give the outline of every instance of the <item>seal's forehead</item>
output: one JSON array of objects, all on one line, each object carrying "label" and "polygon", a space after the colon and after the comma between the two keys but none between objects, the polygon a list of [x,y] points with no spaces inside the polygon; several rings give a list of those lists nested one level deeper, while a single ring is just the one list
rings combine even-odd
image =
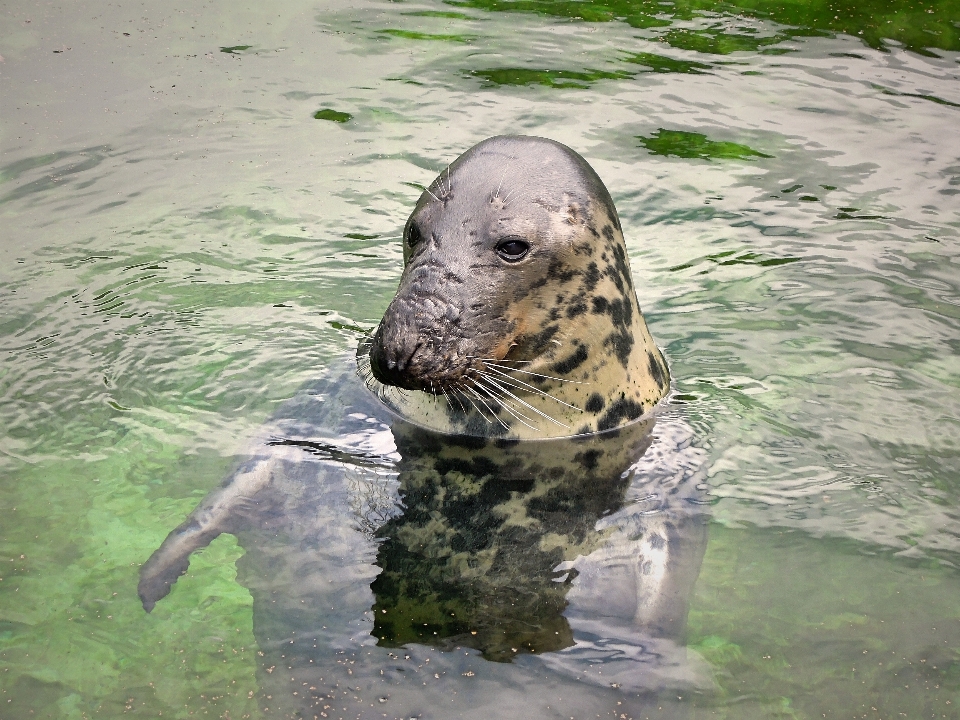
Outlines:
[{"label": "seal's forehead", "polygon": [[409,222],[416,217],[425,222],[442,224],[456,219],[449,211],[454,210],[473,218],[482,218],[498,207],[509,208],[509,212],[546,213],[566,212],[571,205],[580,205],[580,212],[601,206],[619,229],[616,211],[608,191],[593,168],[577,153],[568,147],[551,139],[529,136],[496,136],[483,141],[466,151],[446,168],[421,196]]},{"label": "seal's forehead", "polygon": [[589,194],[600,180],[583,158],[566,146],[545,138],[518,136],[497,136],[483,141],[465,152],[451,164],[450,173],[477,190],[484,189],[503,190],[504,185],[514,189],[519,186],[547,193],[579,191]]}]

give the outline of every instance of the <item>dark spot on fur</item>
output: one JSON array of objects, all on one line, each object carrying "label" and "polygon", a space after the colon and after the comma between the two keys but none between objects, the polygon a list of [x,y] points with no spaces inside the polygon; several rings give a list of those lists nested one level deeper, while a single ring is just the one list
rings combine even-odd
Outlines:
[{"label": "dark spot on fur", "polygon": [[585,242],[574,245],[574,253],[577,255],[584,255],[588,257],[592,256],[594,251],[592,243],[588,242]]},{"label": "dark spot on fur", "polygon": [[648,360],[650,373],[659,387],[663,390],[666,385],[666,379],[664,369],[653,353],[648,351]]},{"label": "dark spot on fur", "polygon": [[583,284],[581,290],[582,293],[588,293],[593,291],[600,279],[600,273],[597,264],[594,262],[590,262],[587,267],[583,275]]},{"label": "dark spot on fur", "polygon": [[615,327],[620,328],[624,333],[628,330],[632,322],[632,310],[631,303],[625,299],[617,299],[610,303],[609,310],[611,317]]},{"label": "dark spot on fur", "polygon": [[632,288],[632,278],[627,259],[625,250],[622,245],[618,245],[613,249],[617,269],[623,280],[627,286]]},{"label": "dark spot on fur", "polygon": [[450,445],[460,447],[472,450],[479,450],[485,448],[487,443],[486,438],[482,437],[468,436],[447,436],[444,441]]},{"label": "dark spot on fur", "polygon": [[563,374],[569,373],[584,363],[588,357],[588,348],[584,345],[578,345],[577,349],[570,355],[566,358],[552,365],[551,370],[557,373]]},{"label": "dark spot on fur", "polygon": [[588,399],[585,405],[585,411],[593,413],[599,413],[603,408],[605,404],[603,397],[597,393],[593,393]]},{"label": "dark spot on fur", "polygon": [[568,307],[566,313],[567,317],[571,319],[585,313],[587,309],[586,303],[582,301],[578,301]]},{"label": "dark spot on fur", "polygon": [[615,209],[612,204],[608,204],[606,207],[607,214],[609,218],[611,223],[622,233],[622,227]]},{"label": "dark spot on fur", "polygon": [[592,298],[592,306],[593,304],[592,312],[595,314],[603,314],[607,312],[609,303],[606,298],[602,296],[596,296]]},{"label": "dark spot on fur", "polygon": [[579,453],[574,456],[574,460],[580,463],[586,470],[592,470],[597,467],[599,457],[602,455],[602,451],[594,449],[583,453]]},{"label": "dark spot on fur", "polygon": [[468,415],[468,421],[464,424],[462,434],[468,436],[481,436],[496,437],[505,435],[507,431],[500,423],[494,422],[489,422],[479,413]]},{"label": "dark spot on fur", "polygon": [[553,260],[549,265],[547,273],[547,277],[562,284],[568,282],[576,276],[580,272],[571,269],[563,263],[557,260]]},{"label": "dark spot on fur", "polygon": [[549,319],[551,322],[559,320],[561,315],[560,308],[558,307],[552,307],[549,313]]},{"label": "dark spot on fur", "polygon": [[613,242],[614,240],[614,231],[612,225],[605,225],[602,230],[603,235],[608,241]]},{"label": "dark spot on fur", "polygon": [[542,352],[554,336],[559,330],[559,325],[554,324],[546,327],[540,332],[535,335],[530,337],[528,341],[534,353],[538,354]]},{"label": "dark spot on fur", "polygon": [[640,417],[644,413],[644,408],[643,404],[626,398],[620,398],[610,406],[606,413],[599,420],[597,426],[598,431],[602,431],[611,429],[627,421],[633,420]]},{"label": "dark spot on fur", "polygon": [[660,535],[656,533],[652,533],[649,539],[651,547],[656,550],[660,550],[666,546],[666,540]]},{"label": "dark spot on fur", "polygon": [[629,364],[629,359],[634,343],[634,338],[632,332],[625,331],[611,333],[604,341],[604,346],[611,346],[618,360],[625,369]]},{"label": "dark spot on fur", "polygon": [[613,282],[617,290],[620,294],[624,294],[624,283],[621,275],[615,266],[609,263],[605,268],[603,274],[610,278]]}]

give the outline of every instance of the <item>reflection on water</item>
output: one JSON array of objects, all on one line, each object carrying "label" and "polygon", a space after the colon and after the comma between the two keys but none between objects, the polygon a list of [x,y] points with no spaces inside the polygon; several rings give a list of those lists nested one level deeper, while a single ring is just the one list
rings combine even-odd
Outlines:
[{"label": "reflection on water", "polygon": [[[382,707],[462,710],[495,717],[796,716],[956,716],[960,686],[958,387],[960,158],[953,137],[960,105],[956,1],[937,2],[729,3],[480,2],[212,4],[11,8],[0,30],[3,155],[0,165],[0,418],[0,549],[0,718],[149,715],[255,717],[295,710],[311,685],[290,687],[289,634],[319,625],[316,657],[295,642],[297,662],[322,666],[329,717],[392,712]],[[400,277],[400,230],[421,189],[451,160],[485,136],[513,132],[550,136],[582,152],[610,188],[620,212],[642,309],[671,366],[675,393],[642,461],[654,475],[689,464],[703,471],[712,525],[686,619],[690,673],[704,660],[715,685],[660,695],[608,675],[642,663],[653,636],[611,616],[598,627],[596,600],[628,585],[605,584],[603,570],[620,560],[602,551],[631,547],[624,519],[643,505],[639,476],[573,505],[590,511],[572,518],[558,497],[489,526],[462,508],[506,506],[478,484],[456,494],[449,474],[399,468],[376,447],[365,460],[330,460],[330,449],[353,448],[345,436],[313,438],[321,447],[270,446],[298,456],[303,479],[341,478],[315,498],[319,519],[329,506],[331,535],[317,552],[275,532],[236,529],[193,556],[189,571],[148,616],[135,596],[140,562],[220,481],[281,403],[324,375],[379,319]],[[567,541],[499,559],[493,548],[508,530],[522,539],[553,522]],[[529,569],[518,589],[537,606],[504,606],[498,589],[518,568]],[[509,650],[495,635],[499,622],[516,634],[529,613],[541,619]],[[291,526],[304,537],[309,494],[290,494]],[[452,550],[437,558],[417,553],[423,539]],[[381,704],[383,677],[403,688]],[[511,486],[518,509],[532,489]],[[615,637],[625,665],[610,660]]]},{"label": "reflection on water", "polygon": [[[707,541],[700,453],[686,446],[690,439],[660,435],[660,451],[643,458],[653,439],[654,421],[637,422],[620,430],[572,440],[522,442],[439,435],[397,421],[387,426],[385,409],[363,390],[351,371],[309,389],[283,408],[263,432],[267,442],[254,448],[225,483],[207,496],[141,569],[140,594],[146,609],[152,610],[187,568],[191,557],[225,531],[236,535],[245,551],[238,578],[253,594],[254,630],[266,670],[284,664],[310,691],[292,695],[286,676],[263,680],[262,703],[286,708],[304,701],[307,716],[335,697],[340,656],[376,642],[381,648],[434,647],[463,658],[462,649],[476,649],[485,660],[510,663],[524,653],[539,654],[554,672],[632,690],[710,688],[709,673],[684,650],[688,604]],[[408,687],[396,677],[380,686],[381,708],[399,717],[422,711],[420,698],[407,696]],[[366,662],[390,663],[398,654],[366,652]],[[447,668],[445,654],[433,657],[432,670]]]}]

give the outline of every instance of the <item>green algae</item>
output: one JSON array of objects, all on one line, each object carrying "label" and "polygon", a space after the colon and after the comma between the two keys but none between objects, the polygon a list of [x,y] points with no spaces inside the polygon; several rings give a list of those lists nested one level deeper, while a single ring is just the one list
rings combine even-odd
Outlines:
[{"label": "green algae", "polygon": [[666,41],[678,48],[724,54],[738,50],[752,50],[794,38],[846,34],[860,38],[868,47],[884,50],[892,40],[915,52],[929,55],[930,49],[960,51],[960,0],[892,0],[815,0],[804,2],[785,0],[733,0],[729,2],[711,2],[704,0],[678,0],[668,3],[651,0],[617,0],[578,2],[574,0],[447,0],[449,5],[495,12],[520,12],[592,22],[622,21],[638,28],[666,26],[677,20],[731,16],[771,20],[779,24],[777,34],[765,37],[755,36],[755,29],[748,27],[726,26],[722,23],[710,31],[672,30]]},{"label": "green algae", "polygon": [[[149,442],[144,435],[127,434],[114,444],[114,451],[99,461],[34,465],[16,474],[20,490],[0,497],[7,518],[16,522],[8,526],[0,545],[2,555],[19,559],[2,570],[0,586],[0,664],[4,665],[5,717],[83,718],[93,716],[118,717],[126,707],[151,716],[179,717],[185,707],[238,717],[254,711],[256,641],[252,633],[252,603],[248,591],[236,584],[234,563],[241,553],[234,539],[224,536],[194,561],[165,606],[146,616],[135,594],[140,564],[167,531],[170,518],[187,512],[195,500],[190,496],[149,504],[151,482],[168,483],[182,472],[224,472],[220,458],[184,458],[179,447]],[[34,539],[22,523],[32,517],[44,521],[48,534]]]},{"label": "green algae", "polygon": [[464,34],[452,34],[430,33],[399,29],[385,29],[377,31],[378,34],[411,40],[428,41],[436,41],[460,43],[468,43],[475,39],[475,36]]},{"label": "green algae", "polygon": [[753,149],[746,145],[724,141],[714,141],[699,133],[661,129],[650,136],[638,136],[641,145],[654,155],[672,156],[689,159],[724,160],[752,160],[756,158],[771,158],[772,156]]},{"label": "green algae", "polygon": [[712,66],[708,64],[694,61],[681,60],[651,53],[632,53],[623,59],[629,63],[641,65],[656,73],[686,73],[699,74],[710,70]]},{"label": "green algae", "polygon": [[774,267],[801,261],[799,257],[767,257],[762,254],[750,251],[742,252],[731,250],[705,256],[702,258],[684,263],[668,268],[671,273],[695,267],[706,262],[713,263],[720,266],[745,265],[752,265],[760,267]]},{"label": "green algae", "polygon": [[314,119],[326,120],[339,123],[345,123],[351,120],[353,116],[348,113],[327,108],[316,111],[313,115]]},{"label": "green algae", "polygon": [[517,68],[493,68],[469,71],[467,75],[481,78],[487,87],[504,86],[522,86],[537,85],[554,88],[563,88],[586,89],[598,80],[613,79],[622,79],[632,77],[631,73],[603,71],[583,71]]}]

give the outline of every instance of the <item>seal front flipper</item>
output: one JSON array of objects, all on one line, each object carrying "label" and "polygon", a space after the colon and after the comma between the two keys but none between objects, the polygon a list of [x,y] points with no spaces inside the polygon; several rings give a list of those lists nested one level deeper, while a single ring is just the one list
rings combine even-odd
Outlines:
[{"label": "seal front flipper", "polygon": [[220,534],[220,530],[204,531],[199,523],[191,519],[183,523],[170,533],[161,545],[141,568],[138,592],[143,607],[146,612],[151,612],[158,601],[170,593],[171,587],[181,575],[185,574],[189,566],[189,557],[193,551],[205,547]]},{"label": "seal front flipper", "polygon": [[223,532],[233,532],[240,525],[267,510],[263,490],[268,487],[281,460],[292,452],[289,448],[279,447],[268,456],[256,456],[243,463],[218,489],[210,493],[182,524],[169,533],[161,545],[141,568],[138,593],[145,611],[150,612],[158,601],[167,595],[178,578],[187,571],[191,553],[207,546]]}]

